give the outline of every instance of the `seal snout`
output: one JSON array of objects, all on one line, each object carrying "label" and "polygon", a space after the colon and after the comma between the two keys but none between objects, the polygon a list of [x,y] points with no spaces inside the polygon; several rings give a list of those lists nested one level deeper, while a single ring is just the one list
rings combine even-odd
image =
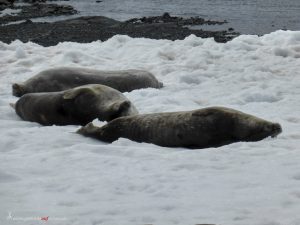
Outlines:
[{"label": "seal snout", "polygon": [[282,132],[282,128],[280,124],[278,123],[273,123],[271,126],[271,133],[272,131],[271,137],[275,137]]},{"label": "seal snout", "polygon": [[164,86],[162,82],[158,82],[158,88],[163,88]]}]

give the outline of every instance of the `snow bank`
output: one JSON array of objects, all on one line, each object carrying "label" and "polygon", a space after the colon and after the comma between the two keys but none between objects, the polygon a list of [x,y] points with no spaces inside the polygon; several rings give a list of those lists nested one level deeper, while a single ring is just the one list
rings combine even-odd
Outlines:
[{"label": "snow bank", "polygon": [[[294,224],[300,224],[300,166],[299,161],[300,131],[300,32],[278,31],[261,37],[253,36],[241,36],[225,44],[216,43],[213,39],[202,39],[194,36],[178,41],[138,39],[118,35],[105,42],[95,42],[87,44],[63,43],[47,48],[31,43],[14,42],[8,45],[0,42],[0,180],[0,224],[37,224],[34,220],[20,221],[9,221],[15,218],[41,217],[48,216],[50,224],[81,225],[174,224],[184,225],[202,223],[231,224]],[[218,105],[234,108],[281,124],[284,132],[275,139],[268,139],[253,143],[237,143],[221,147],[192,151],[193,150],[164,148],[144,143],[140,144],[124,139],[108,144],[74,134],[78,126],[53,126],[43,127],[38,124],[20,120],[8,104],[18,99],[11,95],[11,83],[23,81],[42,70],[58,66],[76,66],[112,70],[135,68],[149,70],[166,86],[161,90],[151,89],[137,90],[126,94],[141,113],[186,110]]]}]

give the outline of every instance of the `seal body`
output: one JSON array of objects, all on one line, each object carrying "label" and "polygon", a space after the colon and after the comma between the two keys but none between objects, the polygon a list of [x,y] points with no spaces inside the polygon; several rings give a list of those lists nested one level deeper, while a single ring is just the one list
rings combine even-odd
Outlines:
[{"label": "seal body", "polygon": [[77,132],[83,135],[93,137],[106,142],[112,142],[121,137],[140,142],[152,143],[157,145],[169,147],[203,148],[212,147],[216,147],[240,141],[258,141],[270,136],[274,137],[281,132],[281,127],[279,124],[270,122],[236,110],[222,107],[211,107],[192,111],[181,112],[159,113],[120,117],[114,120],[101,127],[96,127],[91,123],[79,129]]},{"label": "seal body", "polygon": [[150,87],[155,88],[162,88],[162,83],[157,80],[154,75],[146,71],[140,70],[131,70],[109,71],[94,70],[90,69],[80,68],[73,68],[64,67],[60,68],[56,68],[43,71],[34,76],[23,83],[13,83],[12,88],[13,95],[19,97],[27,93],[48,92],[54,92],[66,90],[76,87],[89,84],[100,84],[108,86],[118,90],[121,92],[129,92],[136,89],[146,88]]},{"label": "seal body", "polygon": [[15,104],[15,111],[21,118],[28,121],[37,122],[44,125],[60,125],[77,124],[84,125],[93,120],[96,119],[109,121],[120,116],[136,115],[138,112],[134,106],[123,94],[116,90],[106,86],[94,84],[95,85],[86,85],[60,92],[38,93],[31,93],[23,95]]}]

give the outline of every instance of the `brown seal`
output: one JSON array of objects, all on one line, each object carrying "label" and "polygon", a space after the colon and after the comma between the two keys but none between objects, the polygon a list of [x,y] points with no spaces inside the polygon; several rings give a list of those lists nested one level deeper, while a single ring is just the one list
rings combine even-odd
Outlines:
[{"label": "brown seal", "polygon": [[152,143],[160,146],[173,147],[201,148],[216,147],[240,141],[259,141],[269,136],[274,137],[282,131],[281,126],[277,123],[273,123],[233,109],[221,107],[211,107],[192,111],[147,114],[122,117],[113,120],[101,127],[96,127],[91,123],[79,129],[77,132],[85,136],[93,137],[105,142],[112,142],[121,137],[140,142]]},{"label": "brown seal", "polygon": [[155,88],[160,88],[163,86],[162,83],[157,80],[154,75],[146,71],[140,70],[131,70],[109,71],[96,70],[83,68],[73,68],[63,67],[61,68],[55,68],[43,71],[34,76],[23,83],[14,83],[12,86],[12,91],[13,95],[19,97],[27,93],[48,92],[54,92],[66,90],[76,87],[89,84],[100,84],[108,86],[118,90],[121,92],[129,92],[136,89],[146,88],[150,87]]},{"label": "brown seal", "polygon": [[92,85],[86,85],[60,92],[38,93],[30,93],[24,95],[13,105],[17,114],[23,119],[28,121],[37,122],[44,125],[60,125],[77,124],[84,125],[93,120],[96,119],[109,121],[118,117],[123,116],[134,115],[138,113],[138,112],[132,103],[120,92],[112,88],[102,85],[94,84]]}]

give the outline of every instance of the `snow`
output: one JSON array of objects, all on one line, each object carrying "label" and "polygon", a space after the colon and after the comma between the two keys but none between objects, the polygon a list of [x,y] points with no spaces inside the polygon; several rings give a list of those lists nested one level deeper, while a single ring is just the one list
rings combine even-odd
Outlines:
[{"label": "snow", "polygon": [[0,12],[0,17],[7,16],[5,15],[13,16],[20,13],[22,10],[20,9],[15,9],[7,8],[1,11]]},{"label": "snow", "polygon": [[[216,43],[213,39],[202,39],[192,35],[183,40],[174,41],[164,40],[138,39],[117,35],[107,41],[84,44],[64,42],[52,47],[43,47],[33,43],[23,43],[16,41],[8,45],[0,42],[0,200],[0,224],[38,224],[34,219],[49,216],[49,224],[79,225],[176,224],[183,225],[205,223],[232,225],[257,224],[261,225],[300,224],[300,152],[300,114],[300,31],[277,31],[260,37],[243,35],[225,44]],[[8,103],[18,100],[10,94],[12,82],[23,81],[42,70],[60,66],[72,66],[111,70],[124,69],[147,69],[164,83],[164,88],[136,90],[125,94],[136,106],[141,113],[188,110],[217,105],[231,107],[281,124],[284,132],[274,139],[268,138],[260,142],[236,143],[218,148],[191,150],[180,148],[165,148],[143,143],[137,143],[124,139],[108,144],[75,134],[79,126],[45,126],[20,120]]]}]

